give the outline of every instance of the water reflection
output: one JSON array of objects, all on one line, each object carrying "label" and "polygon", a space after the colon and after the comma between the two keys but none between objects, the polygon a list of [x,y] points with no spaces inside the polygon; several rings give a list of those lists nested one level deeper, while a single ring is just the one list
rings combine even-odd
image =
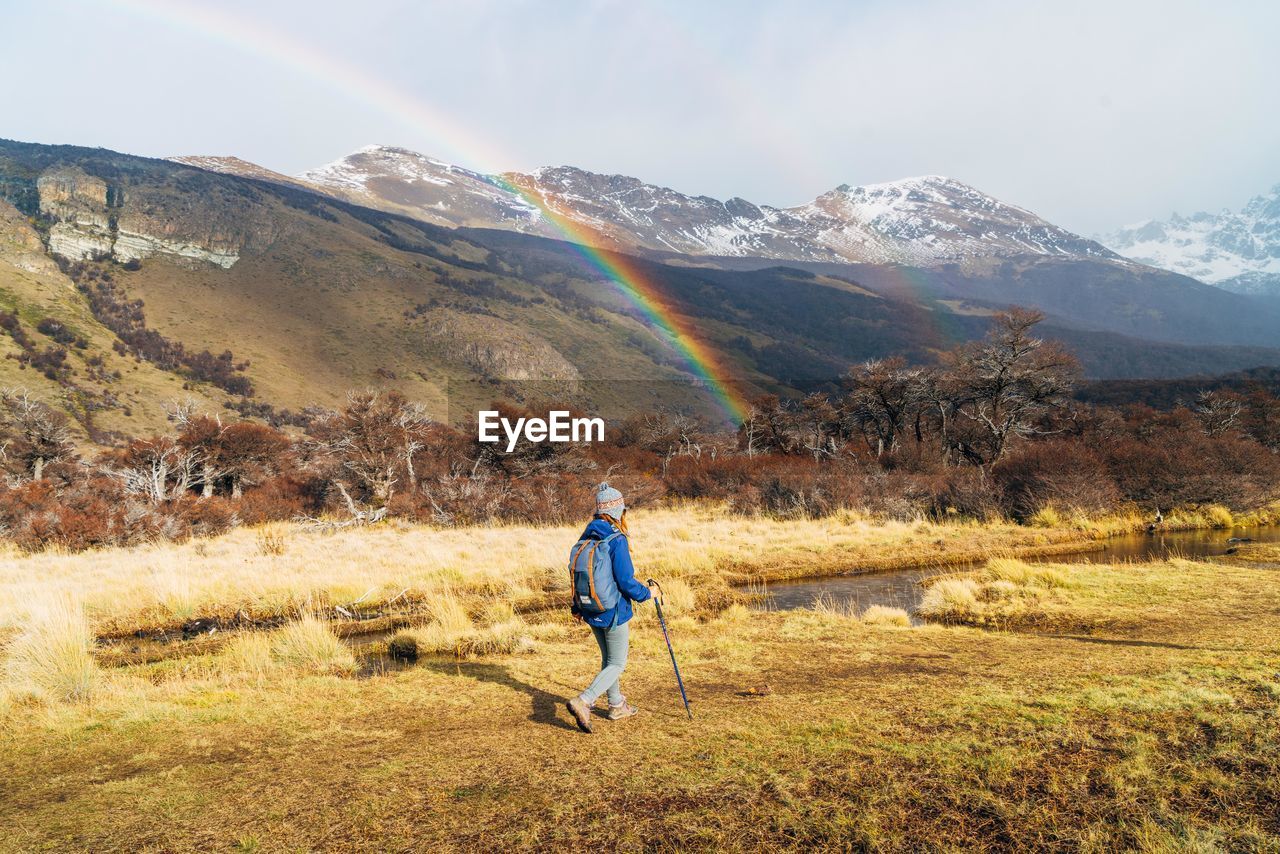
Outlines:
[{"label": "water reflection", "polygon": [[[766,589],[762,607],[783,610],[812,607],[819,599],[853,607],[859,612],[872,605],[880,605],[903,608],[913,615],[920,602],[923,590],[919,582],[934,575],[957,572],[972,566],[951,565],[846,576],[834,576],[771,584]],[[1108,540],[1104,550],[1034,559],[1027,562],[1073,563],[1107,563],[1158,560],[1176,556],[1195,558],[1224,555],[1237,541],[1280,542],[1280,526],[1225,530],[1206,530],[1127,535]]]}]

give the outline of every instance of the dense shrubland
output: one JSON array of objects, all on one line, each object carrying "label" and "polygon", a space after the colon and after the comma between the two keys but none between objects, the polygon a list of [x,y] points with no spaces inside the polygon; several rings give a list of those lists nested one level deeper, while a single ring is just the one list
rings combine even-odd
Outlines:
[{"label": "dense shrubland", "polygon": [[[447,526],[499,520],[553,524],[588,511],[589,485],[607,477],[626,491],[633,506],[669,500],[704,499],[725,502],[737,511],[785,517],[822,516],[847,507],[898,518],[1006,518],[1037,524],[1055,524],[1136,507],[1141,514],[1187,506],[1218,506],[1218,520],[1280,499],[1280,400],[1264,389],[1210,390],[1165,411],[1144,406],[1098,407],[1071,398],[1076,363],[1062,348],[1032,335],[1039,315],[1016,310],[999,316],[987,339],[958,347],[936,368],[915,367],[897,359],[865,363],[849,370],[839,390],[798,399],[758,398],[736,434],[711,430],[686,416],[638,415],[607,430],[607,443],[592,445],[521,444],[510,454],[428,418],[421,407],[392,392],[354,392],[342,411],[308,410],[291,433],[246,419],[229,422],[182,405],[171,410],[172,434],[139,438],[93,455],[77,452],[63,415],[18,391],[1,393],[0,527],[22,549],[91,547],[216,533],[234,526],[301,517],[332,525],[363,523],[390,515]],[[506,415],[533,413],[506,405]]]}]

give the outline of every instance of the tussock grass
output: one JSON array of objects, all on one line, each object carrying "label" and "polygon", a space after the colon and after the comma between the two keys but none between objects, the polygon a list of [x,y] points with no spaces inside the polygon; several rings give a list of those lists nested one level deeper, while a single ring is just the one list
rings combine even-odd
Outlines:
[{"label": "tussock grass", "polygon": [[387,645],[388,654],[393,660],[404,661],[415,661],[419,657],[420,651],[416,640],[413,635],[403,632],[399,632],[389,639]]},{"label": "tussock grass", "polygon": [[926,619],[946,623],[959,623],[982,626],[1005,627],[1021,623],[1039,623],[1047,618],[1045,606],[1054,592],[1074,585],[1067,568],[1025,562],[1007,558],[997,558],[989,561],[980,569],[958,577],[944,577],[930,583],[922,598],[919,614]]},{"label": "tussock grass", "polygon": [[943,578],[927,587],[917,611],[925,618],[945,622],[966,622],[971,620],[977,615],[979,608],[978,596],[979,588],[975,580],[968,578]]},{"label": "tussock grass", "polygon": [[1029,521],[1033,526],[1043,528],[1056,528],[1061,527],[1064,523],[1064,518],[1060,512],[1052,505],[1046,505],[1034,514]]},{"label": "tussock grass", "polygon": [[822,630],[829,626],[846,626],[855,623],[871,626],[911,627],[910,615],[905,609],[879,605],[873,605],[860,611],[857,602],[847,600],[841,601],[829,596],[824,595],[818,597],[807,611],[797,611],[787,616],[794,630],[798,630],[797,636],[814,627],[809,624],[809,614],[819,619],[818,629]]},{"label": "tussock grass", "polygon": [[82,702],[90,699],[100,683],[100,674],[92,653],[95,641],[85,618],[82,607],[69,594],[53,592],[28,603],[25,620],[21,629],[3,650],[5,676],[11,691],[63,702]]},{"label": "tussock grass", "polygon": [[352,651],[333,633],[328,624],[309,614],[304,614],[301,619],[287,625],[272,635],[270,649],[271,658],[280,665],[295,671],[325,673],[346,673],[355,670],[356,664]]},{"label": "tussock grass", "polygon": [[897,627],[910,627],[911,623],[909,615],[905,609],[878,605],[874,605],[867,608],[860,616],[860,621],[865,624],[871,625]]},{"label": "tussock grass", "polygon": [[478,624],[471,619],[466,609],[455,595],[444,591],[429,603],[429,620],[424,626],[404,630],[397,636],[413,642],[419,654],[446,654],[461,658],[467,658],[507,654],[533,650],[534,642],[526,622],[515,611],[510,602],[499,600],[490,601],[483,607]]},{"label": "tussock grass", "polygon": [[218,662],[220,671],[227,677],[240,677],[262,684],[278,670],[278,662],[273,653],[273,639],[268,632],[245,632],[234,637],[223,649]]},{"label": "tussock grass", "polygon": [[1228,508],[1218,505],[1213,505],[1206,508],[1204,512],[1214,528],[1231,528],[1236,524],[1235,519],[1232,513]]},{"label": "tussock grass", "polygon": [[[698,609],[698,595],[694,588],[685,580],[678,578],[674,578],[660,582],[662,586],[662,598],[664,613],[670,617],[693,615]],[[637,611],[642,610],[646,611],[653,610],[648,606],[637,606]],[[658,595],[655,590],[654,595]]]},{"label": "tussock grass", "polygon": [[1068,575],[1062,568],[1044,564],[1029,564],[1020,560],[1005,558],[996,558],[987,562],[980,574],[982,578],[988,581],[1005,581],[1016,585],[1049,588],[1065,587],[1069,584]]}]

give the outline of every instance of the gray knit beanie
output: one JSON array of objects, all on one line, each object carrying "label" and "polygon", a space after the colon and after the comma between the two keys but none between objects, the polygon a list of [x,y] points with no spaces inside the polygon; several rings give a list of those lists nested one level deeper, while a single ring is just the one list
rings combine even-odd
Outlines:
[{"label": "gray knit beanie", "polygon": [[616,520],[620,519],[625,509],[625,505],[622,493],[618,490],[612,487],[606,482],[601,482],[597,488],[596,497],[596,515],[608,515]]}]

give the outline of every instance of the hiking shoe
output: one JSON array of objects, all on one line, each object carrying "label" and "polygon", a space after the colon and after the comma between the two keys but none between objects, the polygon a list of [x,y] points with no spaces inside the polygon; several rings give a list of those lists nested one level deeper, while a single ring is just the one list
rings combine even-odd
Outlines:
[{"label": "hiking shoe", "polygon": [[579,697],[575,697],[567,702],[567,708],[574,718],[580,730],[586,733],[592,733],[591,714],[590,709],[584,701]]},{"label": "hiking shoe", "polygon": [[615,721],[623,719],[637,714],[639,710],[625,701],[617,706],[610,705],[607,716],[608,720]]}]

